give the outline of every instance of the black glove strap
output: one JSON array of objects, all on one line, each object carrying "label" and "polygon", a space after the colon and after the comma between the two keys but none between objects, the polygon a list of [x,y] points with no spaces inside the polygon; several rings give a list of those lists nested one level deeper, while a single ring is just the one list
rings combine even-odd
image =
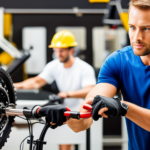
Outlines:
[{"label": "black glove strap", "polygon": [[123,109],[122,108],[121,116],[125,116],[127,112],[127,110]]},{"label": "black glove strap", "polygon": [[121,114],[121,116],[125,116],[127,112],[128,108],[128,105],[122,102],[120,102],[121,104],[122,109]]}]

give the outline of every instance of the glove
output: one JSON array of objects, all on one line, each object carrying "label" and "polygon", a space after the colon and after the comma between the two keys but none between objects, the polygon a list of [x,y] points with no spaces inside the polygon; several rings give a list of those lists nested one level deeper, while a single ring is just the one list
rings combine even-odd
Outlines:
[{"label": "glove", "polygon": [[102,108],[106,107],[109,109],[104,113],[109,117],[116,117],[121,115],[125,115],[124,112],[123,107],[122,109],[121,103],[119,99],[120,98],[110,98],[102,96],[97,95],[94,99],[91,105],[92,105],[92,117],[95,121],[99,119],[101,116],[102,115],[98,115],[98,111]]},{"label": "glove", "polygon": [[50,96],[49,94],[49,98],[50,102],[58,102],[60,104],[64,103],[63,102],[63,98],[62,98],[59,96],[55,94],[51,94]]},{"label": "glove", "polygon": [[66,107],[59,105],[50,105],[52,106],[48,106],[42,107],[39,111],[39,115],[42,116],[46,116],[46,120],[48,123],[53,122],[51,123],[55,123],[55,125],[52,125],[51,128],[54,129],[59,126],[61,126],[65,121],[66,123],[66,117],[64,116],[64,112],[67,110]]}]

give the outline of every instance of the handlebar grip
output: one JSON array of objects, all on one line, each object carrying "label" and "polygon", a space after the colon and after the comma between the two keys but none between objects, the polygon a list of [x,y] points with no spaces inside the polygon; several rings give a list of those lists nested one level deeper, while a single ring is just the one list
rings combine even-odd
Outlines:
[{"label": "handlebar grip", "polygon": [[81,113],[77,111],[66,111],[65,113],[64,111],[64,116],[68,116],[75,119],[86,118],[90,118],[91,116],[91,112]]},{"label": "handlebar grip", "polygon": [[[37,114],[39,114],[39,110],[42,108],[40,106],[36,111]],[[68,111],[71,111],[70,108],[66,107],[67,112]]]},{"label": "handlebar grip", "polygon": [[83,107],[85,109],[89,110],[90,112],[81,113],[77,111],[70,111],[70,108],[69,111],[64,112],[64,116],[69,116],[69,117],[77,119],[82,118],[90,118],[91,116],[92,106],[88,104],[84,104]]},{"label": "handlebar grip", "polygon": [[[36,109],[36,110],[34,111],[34,116],[38,117],[39,115],[41,118],[42,116],[40,116],[39,111],[41,109],[41,107],[34,107],[34,109],[33,110]],[[70,111],[71,111],[70,108],[66,107],[66,110],[69,112]],[[36,112],[35,112],[36,111]]]},{"label": "handlebar grip", "polygon": [[91,116],[91,112],[86,112],[88,113],[80,113],[80,118],[90,118]]}]

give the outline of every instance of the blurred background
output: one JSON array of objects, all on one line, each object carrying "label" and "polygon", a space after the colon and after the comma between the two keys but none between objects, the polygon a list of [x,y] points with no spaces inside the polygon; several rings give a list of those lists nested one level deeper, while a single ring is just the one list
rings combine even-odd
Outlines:
[{"label": "blurred background", "polygon": [[[75,55],[79,57],[94,67],[96,78],[101,67],[105,59],[113,52],[120,49],[125,46],[129,45],[128,30],[127,24],[128,22],[128,8],[129,0],[55,0],[0,0],[0,65],[11,75],[13,82],[19,82],[31,77],[38,75],[42,70],[46,64],[56,58],[52,50],[48,48],[48,46],[54,34],[59,31],[66,29],[73,33],[78,43],[78,47],[76,47]],[[83,144],[76,143],[77,146],[71,149],[94,150],[127,150],[127,136],[124,118],[119,118],[112,119],[101,119],[89,132],[84,134]],[[14,123],[14,127],[7,142],[3,148],[5,150],[13,149],[17,150],[21,141],[28,135],[28,128],[26,122],[20,121],[19,119]],[[52,149],[53,150],[58,150],[57,138],[46,142],[48,142],[44,150]],[[57,93],[55,85],[46,85],[40,91]],[[24,93],[18,92],[18,101],[22,99],[26,99],[26,95]],[[47,133],[46,141],[49,137],[53,138],[55,133],[52,130]],[[40,127],[35,125],[35,135]],[[24,149],[29,149],[25,141]],[[34,90],[33,93],[37,93],[39,91]],[[29,104],[31,102],[28,102],[23,105]],[[18,106],[22,104],[18,102]],[[57,136],[60,136],[57,131]],[[30,58],[28,58],[30,54]]]}]

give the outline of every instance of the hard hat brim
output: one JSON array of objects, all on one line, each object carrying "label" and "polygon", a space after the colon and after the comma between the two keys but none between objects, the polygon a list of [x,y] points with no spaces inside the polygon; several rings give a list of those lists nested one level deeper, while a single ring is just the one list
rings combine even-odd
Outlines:
[{"label": "hard hat brim", "polygon": [[55,45],[56,44],[51,44],[47,47],[50,48],[55,48],[53,47],[58,48],[63,48],[74,47],[78,45],[78,43],[76,42],[73,43],[67,46],[66,45],[62,45],[58,46],[57,44]]}]

